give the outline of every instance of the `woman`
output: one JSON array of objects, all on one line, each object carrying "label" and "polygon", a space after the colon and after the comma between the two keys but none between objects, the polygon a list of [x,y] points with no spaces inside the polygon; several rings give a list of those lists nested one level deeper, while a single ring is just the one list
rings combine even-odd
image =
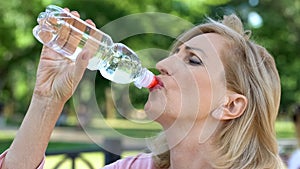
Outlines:
[{"label": "woman", "polygon": [[[250,34],[244,31],[242,23],[236,15],[226,16],[222,22],[211,21],[198,26],[184,34],[175,45],[170,56],[157,64],[157,68],[160,72],[158,85],[151,89],[145,108],[147,115],[158,122],[163,126],[164,131],[151,146],[153,153],[140,155],[120,160],[103,168],[109,169],[113,168],[132,169],[137,168],[149,169],[170,168],[175,169],[192,168],[232,168],[236,169],[247,168],[259,169],[266,168],[284,168],[278,154],[274,126],[280,99],[280,82],[273,58],[263,47],[257,45],[249,40]],[[64,57],[45,47],[44,46],[37,74],[37,80],[31,103],[25,118],[14,141],[8,151],[1,155],[2,169],[10,168],[42,168],[44,162],[43,158],[52,130],[65,102],[70,98],[80,80],[88,62],[89,56],[88,50],[81,53],[75,63],[70,62]],[[93,24],[89,19],[88,23]]]}]

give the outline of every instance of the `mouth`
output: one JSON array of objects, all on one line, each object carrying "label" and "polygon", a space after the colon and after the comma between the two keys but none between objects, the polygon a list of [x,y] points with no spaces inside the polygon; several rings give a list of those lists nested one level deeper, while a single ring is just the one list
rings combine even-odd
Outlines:
[{"label": "mouth", "polygon": [[149,89],[151,93],[154,89],[155,90],[159,89],[164,88],[164,85],[162,81],[159,77],[156,77],[157,83],[156,85]]}]

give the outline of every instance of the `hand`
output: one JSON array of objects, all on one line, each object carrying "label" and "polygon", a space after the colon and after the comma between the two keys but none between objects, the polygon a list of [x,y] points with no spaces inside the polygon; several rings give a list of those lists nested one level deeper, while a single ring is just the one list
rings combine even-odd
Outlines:
[{"label": "hand", "polygon": [[[45,46],[44,46],[41,53],[40,60],[37,72],[37,78],[34,93],[39,96],[46,97],[53,99],[55,99],[51,101],[65,102],[71,97],[75,90],[78,84],[81,79],[88,64],[88,61],[91,56],[90,56],[88,51],[84,49],[78,56],[75,63],[64,56]],[[86,20],[87,23],[95,27],[95,24],[90,20]],[[77,11],[73,11],[72,14],[78,17],[80,17]],[[68,11],[68,9],[64,9]]]}]

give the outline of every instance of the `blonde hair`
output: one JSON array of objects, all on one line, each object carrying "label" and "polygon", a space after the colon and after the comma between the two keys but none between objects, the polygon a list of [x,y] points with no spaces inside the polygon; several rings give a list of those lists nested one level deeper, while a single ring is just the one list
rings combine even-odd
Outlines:
[{"label": "blonde hair", "polygon": [[[241,117],[231,120],[225,122],[216,135],[216,145],[218,157],[212,164],[214,168],[223,169],[237,169],[250,168],[257,169],[270,168],[275,169],[284,168],[281,160],[278,154],[278,147],[275,132],[275,122],[279,107],[281,89],[279,75],[273,57],[268,53],[266,49],[249,40],[251,33],[250,31],[244,31],[243,25],[241,21],[235,14],[228,16],[224,16],[223,20],[219,22],[209,19],[209,22],[195,27],[183,35],[174,45],[175,48],[181,44],[198,35],[208,33],[216,33],[228,39],[228,43],[221,52],[223,65],[225,70],[226,86],[228,90],[244,95],[248,100],[247,108]],[[154,157],[154,162],[158,168],[167,168],[170,166],[169,151],[155,156]]]}]

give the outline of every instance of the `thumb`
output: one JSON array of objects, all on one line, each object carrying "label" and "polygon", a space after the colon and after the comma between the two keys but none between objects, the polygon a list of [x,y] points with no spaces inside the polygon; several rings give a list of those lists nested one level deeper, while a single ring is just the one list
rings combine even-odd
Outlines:
[{"label": "thumb", "polygon": [[89,59],[93,56],[91,56],[89,51],[87,50],[82,50],[78,55],[77,59],[76,60],[75,65],[74,76],[75,74],[74,81],[76,85],[81,79],[86,69],[89,62]]}]

